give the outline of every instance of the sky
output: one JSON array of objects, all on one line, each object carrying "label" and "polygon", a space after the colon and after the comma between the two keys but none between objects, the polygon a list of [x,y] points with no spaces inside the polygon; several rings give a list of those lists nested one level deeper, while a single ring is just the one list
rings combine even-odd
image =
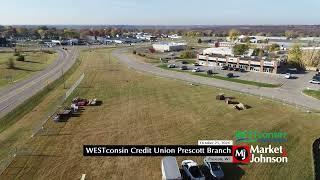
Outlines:
[{"label": "sky", "polygon": [[308,24],[320,24],[320,0],[0,0],[0,24],[5,25],[37,25],[41,24],[50,25],[269,25]]}]

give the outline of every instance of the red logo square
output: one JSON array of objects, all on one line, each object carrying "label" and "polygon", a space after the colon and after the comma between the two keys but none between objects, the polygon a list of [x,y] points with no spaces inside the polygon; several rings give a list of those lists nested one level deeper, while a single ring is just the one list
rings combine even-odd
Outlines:
[{"label": "red logo square", "polygon": [[246,164],[250,162],[251,155],[250,151],[250,147],[246,145],[242,146],[232,146],[232,151],[233,163],[246,163]]}]

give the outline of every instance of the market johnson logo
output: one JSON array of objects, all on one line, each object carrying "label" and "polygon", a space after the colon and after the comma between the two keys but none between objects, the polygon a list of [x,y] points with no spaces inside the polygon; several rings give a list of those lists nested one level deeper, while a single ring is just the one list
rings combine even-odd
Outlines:
[{"label": "market johnson logo", "polygon": [[288,161],[287,153],[285,149],[281,146],[277,147],[273,147],[272,145],[262,147],[258,145],[254,146],[251,145],[250,147],[246,145],[244,146],[233,146],[232,151],[233,164],[234,163],[250,163],[248,162],[255,163],[287,163]]},{"label": "market johnson logo", "polygon": [[253,146],[251,145],[250,151],[252,155],[251,157],[251,161],[249,162],[260,163],[286,163],[288,162],[287,151],[281,146],[278,147],[274,147],[271,145],[263,147],[259,146],[260,145]]}]

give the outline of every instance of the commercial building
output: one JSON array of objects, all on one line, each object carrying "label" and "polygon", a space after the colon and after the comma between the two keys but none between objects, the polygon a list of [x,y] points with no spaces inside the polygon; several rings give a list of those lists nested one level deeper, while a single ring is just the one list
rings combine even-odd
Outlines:
[{"label": "commercial building", "polygon": [[201,65],[206,66],[221,67],[225,66],[235,68],[243,69],[247,71],[259,72],[270,73],[274,73],[274,74],[278,73],[278,72],[280,65],[280,61],[276,60],[270,60],[266,58],[261,58],[253,56],[237,56],[231,55],[233,54],[228,51],[223,51],[223,53],[209,53],[213,51],[212,49],[217,49],[215,48],[208,48],[212,51],[206,50],[201,54],[198,54],[197,57],[198,63]]},{"label": "commercial building", "polygon": [[153,49],[154,47],[155,51],[164,52],[177,51],[184,50],[186,47],[186,43],[155,43],[157,44],[153,44]]}]

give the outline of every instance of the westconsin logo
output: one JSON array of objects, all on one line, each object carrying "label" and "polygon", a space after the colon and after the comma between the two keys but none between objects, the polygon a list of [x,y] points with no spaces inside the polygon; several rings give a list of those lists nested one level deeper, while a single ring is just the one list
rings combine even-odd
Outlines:
[{"label": "westconsin logo", "polygon": [[263,142],[269,142],[267,143],[274,142],[287,142],[287,133],[283,132],[267,132],[249,131],[236,131],[236,142],[244,142],[248,143]]}]

